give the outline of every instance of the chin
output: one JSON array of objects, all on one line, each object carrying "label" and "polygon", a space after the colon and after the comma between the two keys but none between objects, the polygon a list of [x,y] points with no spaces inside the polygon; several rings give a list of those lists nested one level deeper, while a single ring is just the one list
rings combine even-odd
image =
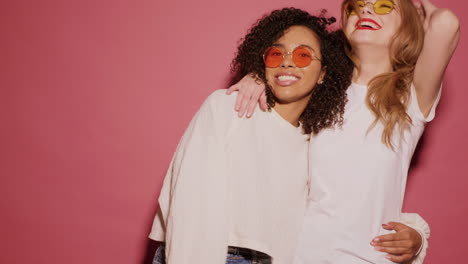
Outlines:
[{"label": "chin", "polygon": [[381,34],[377,34],[377,31],[361,30],[353,33],[350,40],[353,45],[371,45],[388,47],[390,42],[391,37]]},{"label": "chin", "polygon": [[304,95],[305,94],[300,94],[296,92],[292,93],[288,92],[273,92],[276,102],[280,104],[289,104],[298,102],[304,100],[304,98],[308,96],[308,94]]},{"label": "chin", "polygon": [[363,35],[360,36],[354,36],[351,40],[351,42],[354,46],[367,45],[365,46],[370,45],[385,46],[384,43],[382,43],[380,39],[375,39],[377,38],[375,36]]},{"label": "chin", "polygon": [[295,97],[295,90],[290,87],[280,87],[272,89],[272,92],[275,97],[277,100],[278,101],[288,100]]}]

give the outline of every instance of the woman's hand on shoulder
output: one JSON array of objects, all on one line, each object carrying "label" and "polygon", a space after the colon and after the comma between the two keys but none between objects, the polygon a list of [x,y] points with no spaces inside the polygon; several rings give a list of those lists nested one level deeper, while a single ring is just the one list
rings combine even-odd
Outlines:
[{"label": "woman's hand on shoulder", "polygon": [[235,105],[235,111],[237,111],[239,117],[243,117],[245,113],[248,118],[252,116],[258,103],[259,103],[262,110],[266,110],[267,108],[266,98],[265,91],[265,85],[257,80],[254,76],[248,74],[240,81],[227,89],[226,93],[230,94],[235,91],[238,91],[238,93]]},{"label": "woman's hand on shoulder", "polygon": [[451,31],[452,35],[459,27],[459,21],[457,17],[450,9],[444,8],[439,8],[433,4],[430,0],[421,0],[421,2],[414,2],[417,9],[424,27],[425,32],[427,32],[435,27],[436,29],[442,27],[443,29]]},{"label": "woman's hand on shoulder", "polygon": [[422,244],[422,238],[418,231],[404,224],[397,222],[391,222],[382,225],[384,229],[388,230],[392,230],[396,231],[395,233],[378,236],[371,241],[371,245],[378,251],[383,252],[388,254],[386,258],[396,263],[403,263],[412,260],[416,256],[420,249]]}]

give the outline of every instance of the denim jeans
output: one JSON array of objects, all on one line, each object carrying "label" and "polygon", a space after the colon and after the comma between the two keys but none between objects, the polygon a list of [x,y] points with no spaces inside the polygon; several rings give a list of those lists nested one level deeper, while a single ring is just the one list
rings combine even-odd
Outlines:
[{"label": "denim jeans", "polygon": [[[227,254],[226,264],[256,264],[254,263],[263,264],[271,264],[271,260],[263,261],[253,261],[245,258],[241,255],[231,254]],[[153,261],[153,264],[166,264],[165,259],[165,250],[164,245],[161,245],[156,251]]]}]

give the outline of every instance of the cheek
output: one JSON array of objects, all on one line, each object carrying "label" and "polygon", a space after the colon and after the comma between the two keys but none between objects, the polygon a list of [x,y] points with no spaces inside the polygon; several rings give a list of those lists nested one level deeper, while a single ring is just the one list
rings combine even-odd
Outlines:
[{"label": "cheek", "polygon": [[357,21],[357,16],[351,16],[347,21],[345,25],[344,32],[347,38],[351,35],[355,28],[355,24]]},{"label": "cheek", "polygon": [[396,33],[400,27],[401,23],[402,23],[401,20],[400,16],[396,14],[392,14],[391,18],[389,15],[387,22],[386,20],[384,25],[389,29],[388,31],[392,34],[396,34]]},{"label": "cheek", "polygon": [[273,81],[274,75],[274,71],[272,69],[268,68],[266,68],[265,72],[265,76],[268,83],[271,84]]},{"label": "cheek", "polygon": [[316,83],[317,84],[320,74],[320,68],[316,67],[313,68],[304,70],[303,73],[303,81],[302,85],[303,85],[305,89],[309,89],[315,87]]}]

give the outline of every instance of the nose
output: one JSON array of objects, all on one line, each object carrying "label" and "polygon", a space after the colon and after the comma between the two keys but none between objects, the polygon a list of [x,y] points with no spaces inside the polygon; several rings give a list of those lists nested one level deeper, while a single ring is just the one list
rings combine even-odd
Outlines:
[{"label": "nose", "polygon": [[283,61],[281,67],[285,68],[290,67],[295,67],[295,65],[292,59],[292,53],[290,52],[283,54]]},{"label": "nose", "polygon": [[366,13],[368,14],[372,14],[373,12],[373,6],[374,4],[370,2],[365,2],[365,4],[361,11],[363,15],[364,14]]}]

